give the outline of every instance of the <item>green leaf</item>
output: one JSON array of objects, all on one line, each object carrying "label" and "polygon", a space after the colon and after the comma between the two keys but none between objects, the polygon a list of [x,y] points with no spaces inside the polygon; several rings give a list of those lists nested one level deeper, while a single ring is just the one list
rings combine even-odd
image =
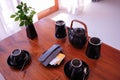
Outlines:
[{"label": "green leaf", "polygon": [[23,2],[21,0],[21,5],[23,5]]},{"label": "green leaf", "polygon": [[23,26],[25,24],[24,21],[21,21],[19,26]]},{"label": "green leaf", "polygon": [[27,9],[28,10],[26,5],[25,7],[24,5],[24,9],[25,13],[27,13]]},{"label": "green leaf", "polygon": [[24,20],[25,16],[26,15],[22,14],[18,17],[20,17],[20,19]]},{"label": "green leaf", "polygon": [[15,21],[18,21],[19,19],[19,17],[17,17],[16,16]]},{"label": "green leaf", "polygon": [[22,13],[22,11],[20,10],[18,10],[18,13]]},{"label": "green leaf", "polygon": [[27,6],[27,4],[25,3],[22,4],[25,6]]},{"label": "green leaf", "polygon": [[28,26],[29,24],[29,22],[27,21],[25,21],[25,26]]},{"label": "green leaf", "polygon": [[17,15],[14,14],[9,17],[12,18],[13,18]]},{"label": "green leaf", "polygon": [[22,7],[23,6],[19,5],[15,8],[22,9]]},{"label": "green leaf", "polygon": [[18,11],[17,13],[16,11],[15,15],[19,15]]},{"label": "green leaf", "polygon": [[36,12],[32,10],[31,14],[34,15]]}]

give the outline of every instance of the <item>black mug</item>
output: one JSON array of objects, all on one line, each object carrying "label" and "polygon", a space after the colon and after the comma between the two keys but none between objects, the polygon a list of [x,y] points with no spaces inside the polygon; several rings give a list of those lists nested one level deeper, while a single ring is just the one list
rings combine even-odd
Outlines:
[{"label": "black mug", "polygon": [[70,80],[84,80],[84,74],[85,76],[84,71],[84,67],[82,61],[76,58],[72,59],[69,65],[69,69],[71,76],[70,75]]},{"label": "black mug", "polygon": [[55,27],[55,37],[59,39],[65,38],[66,36],[66,31],[65,22],[62,20],[58,20],[57,22],[56,20]]},{"label": "black mug", "polygon": [[11,56],[10,54],[10,58],[12,62],[13,63],[17,65],[20,65],[24,63],[26,56],[26,54],[22,51],[24,50],[19,49],[15,49],[14,51],[13,49]]},{"label": "black mug", "polygon": [[100,57],[101,47],[102,42],[101,41],[98,37],[93,37],[89,39],[88,44],[86,51],[86,55],[90,58],[94,59],[98,59]]}]

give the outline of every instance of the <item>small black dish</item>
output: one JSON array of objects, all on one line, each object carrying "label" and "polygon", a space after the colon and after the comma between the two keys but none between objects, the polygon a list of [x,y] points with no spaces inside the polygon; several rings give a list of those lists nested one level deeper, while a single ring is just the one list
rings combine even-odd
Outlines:
[{"label": "small black dish", "polygon": [[[89,71],[89,67],[83,60],[82,62],[84,67],[85,73],[84,71],[85,75],[84,78],[81,80],[87,80],[90,70]],[[71,74],[69,70],[69,65],[71,61],[71,60],[67,62],[64,67],[64,71],[65,75],[69,78],[71,77]],[[85,71],[85,69],[86,69],[86,70]]]},{"label": "small black dish", "polygon": [[31,58],[31,57],[28,51],[24,50],[22,50],[23,52],[26,56],[26,57],[23,63],[19,64],[20,63],[13,63],[9,55],[9,58],[8,56],[7,62],[10,67],[16,69],[21,69],[25,67],[29,62],[30,64]]}]

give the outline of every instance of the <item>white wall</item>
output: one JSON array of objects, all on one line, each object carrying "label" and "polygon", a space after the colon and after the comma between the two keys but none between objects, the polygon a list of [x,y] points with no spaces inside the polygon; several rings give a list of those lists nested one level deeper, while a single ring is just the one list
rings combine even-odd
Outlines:
[{"label": "white wall", "polygon": [[77,19],[82,21],[85,22],[88,28],[88,32],[90,37],[96,36],[100,38],[103,42],[119,50],[120,50],[120,0],[102,0],[98,2],[91,3],[85,7],[82,13],[78,14],[72,14],[67,12],[63,10],[61,10],[50,16],[48,16],[54,20],[58,20],[61,19],[65,21],[67,26],[70,26],[70,24],[73,19]]}]

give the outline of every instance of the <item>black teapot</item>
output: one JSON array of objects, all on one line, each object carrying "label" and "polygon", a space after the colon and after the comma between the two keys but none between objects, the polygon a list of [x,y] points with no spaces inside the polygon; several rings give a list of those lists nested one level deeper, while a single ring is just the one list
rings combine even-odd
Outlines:
[{"label": "black teapot", "polygon": [[[74,47],[78,48],[82,48],[85,44],[87,40],[88,35],[87,28],[86,24],[81,21],[77,20],[72,20],[70,28],[68,26],[67,30],[68,28],[68,35],[69,41]],[[73,28],[72,25],[73,27],[73,22],[76,22],[82,24],[84,28]]]}]

